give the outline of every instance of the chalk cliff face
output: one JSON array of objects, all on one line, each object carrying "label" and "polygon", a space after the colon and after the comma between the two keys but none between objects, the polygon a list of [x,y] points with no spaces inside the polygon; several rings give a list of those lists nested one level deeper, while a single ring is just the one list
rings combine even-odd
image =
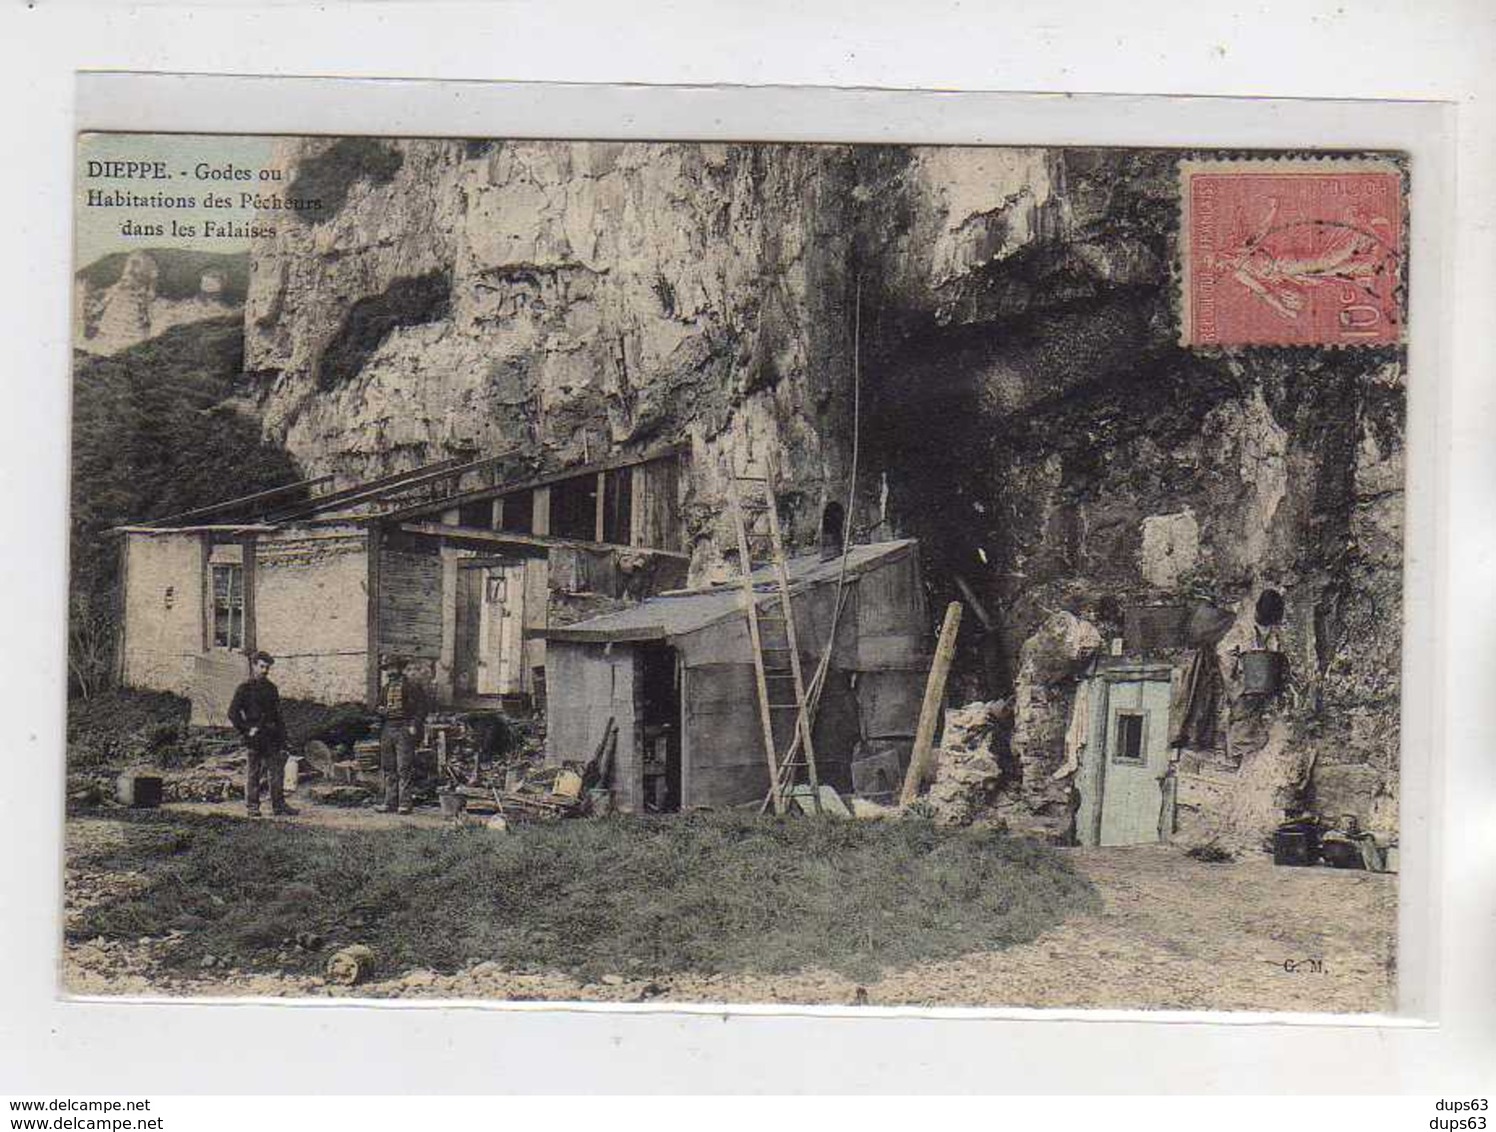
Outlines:
[{"label": "chalk cliff face", "polygon": [[[1017,683],[1014,755],[1040,829],[1063,837],[1074,814],[1062,743],[1075,686],[1072,675],[1037,680],[1024,645],[1056,610],[1078,614],[1120,638],[1126,608],[1208,602],[1234,619],[1217,648],[1229,708],[1216,749],[1194,755],[1188,791],[1181,768],[1180,817],[1200,838],[1255,845],[1289,805],[1309,805],[1331,817],[1349,813],[1382,832],[1396,830],[1403,509],[1404,357],[1401,349],[1192,351],[1179,348],[1172,263],[1177,261],[1177,179],[1169,153],[1065,151],[1056,162],[1063,179],[1054,221],[1011,258],[973,269],[956,309],[965,324],[905,319],[903,332],[881,339],[867,364],[870,398],[863,443],[870,466],[887,471],[890,506],[904,532],[921,537],[937,602],[977,596],[992,626],[973,626],[962,682],[968,699]],[[1246,695],[1238,655],[1265,644],[1282,651],[1287,671],[1280,695]],[[1260,634],[1256,603],[1269,590],[1284,600],[1281,622]]]},{"label": "chalk cliff face", "polygon": [[[1055,609],[1104,623],[1123,606],[1208,599],[1238,618],[1220,651],[1229,673],[1234,645],[1252,648],[1254,602],[1272,588],[1287,607],[1277,635],[1289,663],[1289,689],[1275,701],[1231,708],[1227,802],[1207,807],[1258,833],[1295,799],[1395,828],[1402,507],[1403,366],[1402,351],[1181,350],[1175,308],[1178,196],[1174,154],[1125,151],[303,139],[285,143],[277,157],[293,190],[325,200],[321,212],[279,219],[276,236],[254,245],[246,315],[246,362],[272,437],[281,439],[306,471],[359,479],[468,451],[513,454],[506,475],[558,468],[665,439],[690,441],[682,504],[695,577],[710,574],[730,541],[722,516],[726,468],[773,452],[781,463],[791,539],[812,542],[824,503],[845,497],[851,472],[853,396],[860,396],[862,428],[854,519],[863,530],[920,537],[935,601],[975,595],[992,627],[968,615],[956,681],[968,698],[993,699],[1023,682],[1022,644]],[[1018,702],[1050,705],[1016,721],[1014,747],[1047,831],[1063,837],[1073,802],[1054,775],[1070,690],[1022,686]]]},{"label": "chalk cliff face", "polygon": [[266,423],[308,470],[360,478],[467,450],[514,453],[513,472],[565,466],[662,439],[690,439],[694,466],[685,503],[688,529],[704,562],[716,556],[726,468],[774,452],[783,465],[797,538],[811,539],[824,501],[845,496],[851,445],[853,295],[861,275],[868,293],[895,288],[913,317],[960,320],[960,280],[1034,237],[1050,195],[1050,161],[1038,151],[856,150],[846,147],[419,141],[360,143],[301,140],[286,144],[277,157],[294,187],[298,178],[339,203],[315,216],[278,224],[276,238],[255,245],[246,319],[247,363],[263,391]]},{"label": "chalk cliff face", "polygon": [[243,278],[246,256],[184,252],[176,249],[153,249],[109,256],[78,273],[75,279],[75,347],[92,354],[110,355],[162,334],[174,327],[239,313],[243,307]]}]

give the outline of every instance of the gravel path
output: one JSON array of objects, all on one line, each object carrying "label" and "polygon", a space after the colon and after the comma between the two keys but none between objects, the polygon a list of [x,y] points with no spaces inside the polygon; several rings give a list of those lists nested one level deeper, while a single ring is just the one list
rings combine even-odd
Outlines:
[{"label": "gravel path", "polygon": [[[92,941],[67,946],[62,960],[66,991],[76,994],[595,1001],[1130,1008],[1344,1012],[1391,1011],[1395,995],[1396,876],[1324,869],[1275,868],[1265,855],[1219,865],[1200,863],[1169,846],[1067,851],[1103,896],[1101,912],[1076,916],[1027,944],[889,972],[864,986],[832,971],[808,970],[789,976],[609,975],[599,983],[581,983],[566,972],[524,974],[484,962],[452,975],[412,970],[346,989],[304,976],[214,970],[186,975],[162,970],[154,959],[164,940]],[[70,918],[94,900],[145,881],[139,874],[102,874],[84,864],[84,856],[123,838],[122,825],[104,818],[69,819],[66,912]],[[434,812],[414,819],[310,806],[298,820],[331,826],[442,822]],[[234,807],[186,807],[235,813]]]}]

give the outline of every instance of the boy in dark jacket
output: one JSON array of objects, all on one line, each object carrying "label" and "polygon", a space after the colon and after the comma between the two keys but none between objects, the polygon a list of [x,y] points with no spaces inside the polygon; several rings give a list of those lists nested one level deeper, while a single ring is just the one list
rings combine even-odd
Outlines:
[{"label": "boy in dark jacket", "polygon": [[230,721],[243,737],[248,749],[245,796],[248,815],[255,817],[260,815],[261,775],[268,775],[272,810],[275,815],[291,815],[297,812],[286,803],[284,795],[285,744],[285,728],[281,713],[278,689],[267,677],[275,658],[262,651],[253,655],[251,678],[240,685],[235,693],[228,712]]}]

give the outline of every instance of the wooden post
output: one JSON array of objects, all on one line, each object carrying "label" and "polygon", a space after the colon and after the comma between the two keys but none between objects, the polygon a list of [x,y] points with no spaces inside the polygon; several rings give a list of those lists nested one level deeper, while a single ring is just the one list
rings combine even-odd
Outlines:
[{"label": "wooden post", "polygon": [[645,465],[635,465],[629,469],[629,497],[630,535],[629,544],[634,547],[645,547],[645,505],[646,483]]},{"label": "wooden post", "polygon": [[255,535],[249,535],[241,540],[242,553],[241,568],[242,590],[242,648],[246,657],[253,657],[258,648],[256,625],[256,560],[257,540]]},{"label": "wooden post", "polygon": [[532,533],[536,535],[545,536],[550,534],[550,488],[547,484],[533,488],[532,501]]},{"label": "wooden post", "polygon": [[127,636],[127,626],[129,606],[129,551],[134,535],[124,534],[119,539],[119,566],[117,590],[112,596],[116,618],[114,641],[115,646],[114,667],[116,683],[125,687],[128,674],[126,662]]},{"label": "wooden post", "polygon": [[446,707],[455,703],[456,621],[459,557],[456,549],[443,540],[439,550],[442,572],[440,603],[441,633],[439,657],[436,671],[435,690],[438,704]]},{"label": "wooden post", "polygon": [[212,554],[212,535],[205,531],[198,534],[200,557],[200,591],[199,595],[202,621],[202,651],[209,654],[215,645],[215,635],[213,579],[211,558]]},{"label": "wooden post", "polygon": [[371,710],[379,703],[380,683],[380,599],[380,562],[383,539],[383,530],[377,522],[368,524],[366,540],[367,570],[367,616],[366,631],[367,643],[366,689],[367,705]]},{"label": "wooden post", "polygon": [[910,761],[900,796],[900,805],[907,805],[914,801],[926,773],[934,740],[934,733],[940,714],[948,675],[953,658],[962,611],[961,602],[951,602],[947,609],[923,699]]}]

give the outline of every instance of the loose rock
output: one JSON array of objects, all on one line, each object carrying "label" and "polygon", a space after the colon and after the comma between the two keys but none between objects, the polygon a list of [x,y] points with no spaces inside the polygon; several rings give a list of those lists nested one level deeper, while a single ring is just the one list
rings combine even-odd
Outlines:
[{"label": "loose rock", "polygon": [[355,985],[367,978],[373,969],[374,955],[371,949],[364,945],[352,945],[341,949],[330,958],[327,965],[327,976],[329,981],[343,985]]}]

